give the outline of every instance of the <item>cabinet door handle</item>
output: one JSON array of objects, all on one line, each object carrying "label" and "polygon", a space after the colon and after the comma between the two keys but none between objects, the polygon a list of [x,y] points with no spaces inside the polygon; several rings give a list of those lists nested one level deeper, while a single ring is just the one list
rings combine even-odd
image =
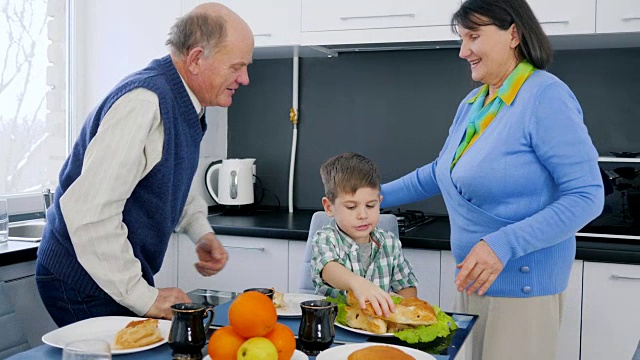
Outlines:
[{"label": "cabinet door handle", "polygon": [[252,247],[236,246],[224,245],[223,243],[223,246],[227,249],[233,249],[248,250],[261,251],[261,252],[265,250],[265,248],[263,247]]},{"label": "cabinet door handle", "polygon": [[398,14],[378,15],[374,15],[354,16],[340,17],[340,20],[345,21],[353,20],[368,19],[390,18],[401,17],[415,18],[415,14],[413,13],[408,13],[406,14]]},{"label": "cabinet door handle", "polygon": [[261,33],[257,34],[254,34],[254,37],[270,37],[273,35],[270,33]]},{"label": "cabinet door handle", "polygon": [[541,24],[569,24],[569,21],[567,20],[559,20],[557,21],[543,21],[539,23]]},{"label": "cabinet door handle", "polygon": [[618,280],[640,280],[640,277],[627,276],[615,274],[611,274],[611,279]]},{"label": "cabinet door handle", "polygon": [[625,22],[640,20],[640,17],[626,17],[622,18],[622,21]]}]

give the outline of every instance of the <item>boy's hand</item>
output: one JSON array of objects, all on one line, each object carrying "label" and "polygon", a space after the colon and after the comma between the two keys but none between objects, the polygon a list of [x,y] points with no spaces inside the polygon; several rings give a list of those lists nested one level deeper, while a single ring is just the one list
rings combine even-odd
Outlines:
[{"label": "boy's hand", "polygon": [[362,309],[366,309],[366,302],[369,302],[378,316],[383,316],[388,317],[391,313],[395,311],[395,305],[390,295],[378,286],[363,278],[359,277],[357,279],[351,288],[355,296],[359,301]]}]

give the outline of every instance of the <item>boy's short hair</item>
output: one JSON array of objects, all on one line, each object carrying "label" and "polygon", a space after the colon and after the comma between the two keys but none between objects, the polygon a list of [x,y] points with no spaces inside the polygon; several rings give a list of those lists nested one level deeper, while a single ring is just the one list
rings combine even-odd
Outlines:
[{"label": "boy's short hair", "polygon": [[377,166],[369,159],[359,154],[353,153],[344,153],[333,157],[326,161],[320,168],[320,172],[325,191],[325,195],[332,204],[341,193],[350,194],[354,194],[361,188],[366,187],[380,190],[381,177]]}]

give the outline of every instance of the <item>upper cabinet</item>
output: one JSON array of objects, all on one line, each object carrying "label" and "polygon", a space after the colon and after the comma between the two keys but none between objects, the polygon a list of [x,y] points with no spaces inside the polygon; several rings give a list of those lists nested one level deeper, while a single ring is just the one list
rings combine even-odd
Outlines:
[{"label": "upper cabinet", "polygon": [[461,0],[412,0],[400,1],[378,0],[352,0],[348,1],[336,0],[319,1],[315,0],[302,0],[302,28],[304,44],[333,44],[417,41],[440,40],[449,40],[455,38],[450,29],[451,16],[459,6]]},{"label": "upper cabinet", "polygon": [[[458,45],[450,41],[459,38],[451,31],[450,22],[452,16],[463,0],[406,0],[402,1],[380,0],[276,0],[269,2],[250,0],[219,0],[242,16],[253,29],[257,53],[301,45],[295,49],[320,51],[322,57],[329,53],[326,48],[340,48],[344,51],[349,51],[349,45],[366,44],[396,44],[411,47],[411,43],[422,43],[422,48],[452,47]],[[636,0],[527,0],[545,32],[549,36],[564,35],[587,35],[601,33],[640,32],[640,1]],[[181,0],[181,12],[185,13],[206,0]],[[600,48],[613,45],[600,37],[588,38]],[[325,50],[315,45],[326,45]]]},{"label": "upper cabinet", "polygon": [[640,32],[640,1],[636,0],[608,0],[597,2],[597,11],[596,28],[598,33],[633,32]]},{"label": "upper cabinet", "polygon": [[[596,0],[528,0],[528,1],[543,29],[547,35],[587,34],[595,33],[596,4]],[[633,2],[638,0],[629,0]]]},{"label": "upper cabinet", "polygon": [[[300,44],[300,19],[301,7],[300,0],[280,0],[266,1],[244,0],[219,0],[219,2],[227,6],[240,15],[249,25],[253,31],[256,47],[282,46],[295,45]],[[183,14],[189,11],[198,4],[206,2],[205,0],[182,0],[182,6]]]},{"label": "upper cabinet", "polygon": [[430,26],[448,26],[453,13],[459,5],[459,1],[427,1],[411,0],[398,2],[386,0],[353,0],[349,1],[335,0],[318,1],[314,0],[302,0],[302,31],[330,31],[393,28],[419,27]]}]

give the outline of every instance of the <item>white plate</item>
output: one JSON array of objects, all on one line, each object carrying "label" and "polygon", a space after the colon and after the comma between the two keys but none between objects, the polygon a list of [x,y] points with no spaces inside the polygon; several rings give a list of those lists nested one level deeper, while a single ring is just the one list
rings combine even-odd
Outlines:
[{"label": "white plate", "polygon": [[326,298],[323,296],[311,294],[289,293],[284,293],[284,300],[285,304],[284,307],[276,308],[278,316],[283,317],[301,317],[302,315],[300,304],[302,301],[313,300],[323,300]]},{"label": "white plate", "polygon": [[[292,354],[291,360],[307,360],[309,359],[307,355],[302,352],[298,350],[295,350],[293,356]],[[205,360],[211,360],[210,356],[208,355],[207,355],[202,359]]]},{"label": "white plate", "polygon": [[[68,342],[87,339],[101,339],[109,342],[113,348],[113,342],[118,331],[122,329],[130,322],[136,320],[140,320],[143,318],[120,316],[106,316],[86,319],[49,332],[42,337],[42,341],[47,344],[56,347],[63,348]],[[112,350],[113,355],[132,353],[142,351],[156,347],[166,343],[169,335],[171,325],[171,321],[165,320],[159,320],[158,326],[161,331],[162,341],[142,347],[127,349]]]},{"label": "white plate", "polygon": [[392,337],[396,336],[392,333],[387,333],[379,334],[370,332],[365,330],[353,328],[349,327],[350,326],[343,325],[335,321],[335,325],[344,329],[357,333],[370,336],[383,337]]},{"label": "white plate", "polygon": [[412,356],[417,360],[436,360],[433,356],[424,352],[414,349],[406,347],[387,344],[365,343],[353,344],[341,345],[333,347],[321,352],[316,358],[316,360],[347,360],[349,355],[355,351],[364,348],[372,346],[389,346],[397,348]]}]

